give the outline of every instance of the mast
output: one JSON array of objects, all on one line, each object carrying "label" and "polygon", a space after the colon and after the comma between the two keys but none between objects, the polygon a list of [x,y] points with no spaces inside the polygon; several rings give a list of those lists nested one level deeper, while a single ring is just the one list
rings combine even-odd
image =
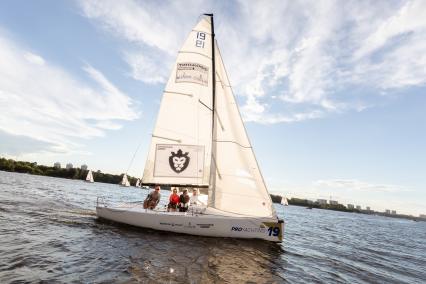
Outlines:
[{"label": "mast", "polygon": [[209,205],[214,205],[215,196],[215,192],[216,166],[216,150],[215,139],[216,135],[215,118],[216,91],[216,87],[215,52],[215,40],[214,25],[214,21],[213,14],[203,14],[210,17],[211,23],[211,42],[212,64],[212,149],[211,153],[212,157],[211,165],[210,184],[211,190],[210,188],[209,201]]}]

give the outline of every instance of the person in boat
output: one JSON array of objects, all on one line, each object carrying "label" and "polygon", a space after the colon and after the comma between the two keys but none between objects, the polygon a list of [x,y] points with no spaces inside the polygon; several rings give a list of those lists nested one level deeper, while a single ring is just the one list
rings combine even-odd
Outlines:
[{"label": "person in boat", "polygon": [[178,195],[178,191],[176,187],[175,186],[172,190],[172,192],[169,198],[168,211],[172,212],[176,212],[180,201],[180,196]]},{"label": "person in boat", "polygon": [[184,189],[182,194],[180,195],[179,208],[179,212],[185,212],[187,211],[189,206],[190,196],[188,194],[188,190],[186,189]]},{"label": "person in boat", "polygon": [[196,188],[194,188],[192,194],[192,195],[190,199],[190,204],[191,206],[196,205],[201,205],[201,203],[198,198],[199,194],[198,196],[198,189]]},{"label": "person in boat", "polygon": [[159,202],[161,198],[160,189],[161,189],[159,185],[156,185],[154,191],[148,194],[143,204],[143,208],[145,209],[149,209],[153,210],[157,205]]}]

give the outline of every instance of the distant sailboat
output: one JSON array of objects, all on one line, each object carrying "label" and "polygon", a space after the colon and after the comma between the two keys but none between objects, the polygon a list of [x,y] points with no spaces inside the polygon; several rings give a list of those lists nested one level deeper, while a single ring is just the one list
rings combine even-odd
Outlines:
[{"label": "distant sailboat", "polygon": [[288,201],[286,197],[282,196],[281,203],[282,205],[287,206],[288,206]]},{"label": "distant sailboat", "polygon": [[173,232],[214,237],[255,238],[276,242],[282,242],[284,221],[278,218],[258,165],[240,114],[215,37],[213,15],[207,13],[192,30],[179,53],[170,77],[164,91],[156,124],[153,133],[142,181],[143,186],[161,185],[169,187],[192,188],[201,188],[208,192],[207,205],[202,208],[192,208],[187,212],[167,212],[161,208],[153,210],[144,209],[136,204],[109,206],[98,203],[96,209],[98,217],[135,226]]},{"label": "distant sailboat", "polygon": [[86,177],[86,182],[94,183],[92,182],[94,182],[93,175],[91,170],[90,169]]},{"label": "distant sailboat", "polygon": [[137,187],[141,187],[140,180],[139,178],[138,178],[135,185]]},{"label": "distant sailboat", "polygon": [[130,186],[130,183],[129,182],[126,174],[124,174],[121,182],[120,183],[121,186],[128,187]]}]

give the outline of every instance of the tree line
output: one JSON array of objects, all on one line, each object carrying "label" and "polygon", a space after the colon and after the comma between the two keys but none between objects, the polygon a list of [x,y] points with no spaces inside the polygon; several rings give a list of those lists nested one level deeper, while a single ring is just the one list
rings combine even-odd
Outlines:
[{"label": "tree line", "polygon": [[[85,170],[78,168],[72,168],[68,169],[64,168],[58,168],[41,165],[39,165],[35,162],[16,161],[11,159],[0,158],[0,170],[3,171],[24,173],[36,175],[55,177],[61,178],[74,179],[85,180],[89,170]],[[92,171],[94,180],[97,182],[117,184],[122,180],[123,174],[119,175],[115,175],[101,172],[100,170],[96,171]],[[129,176],[128,175],[128,179],[131,185],[135,185],[137,178]]]}]

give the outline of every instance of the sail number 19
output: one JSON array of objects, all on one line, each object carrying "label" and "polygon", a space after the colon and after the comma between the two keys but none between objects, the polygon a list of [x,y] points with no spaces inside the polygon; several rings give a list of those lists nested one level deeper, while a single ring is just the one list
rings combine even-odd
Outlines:
[{"label": "sail number 19", "polygon": [[280,230],[280,228],[278,227],[269,227],[268,230],[268,235],[271,236],[279,236]]}]

